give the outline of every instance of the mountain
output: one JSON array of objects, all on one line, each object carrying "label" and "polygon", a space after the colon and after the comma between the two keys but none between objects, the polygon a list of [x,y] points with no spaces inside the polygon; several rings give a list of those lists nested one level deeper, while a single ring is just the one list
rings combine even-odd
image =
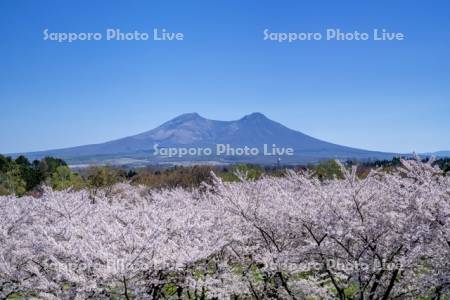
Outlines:
[{"label": "mountain", "polygon": [[439,151],[432,153],[434,156],[439,157],[450,157],[450,151]]},{"label": "mountain", "polygon": [[[261,113],[253,113],[235,121],[217,121],[204,118],[196,113],[188,113],[177,117],[152,130],[135,135],[99,144],[94,144],[62,149],[44,151],[28,153],[21,153],[32,159],[37,159],[46,156],[53,156],[62,158],[73,164],[109,163],[116,164],[139,164],[204,162],[215,163],[249,162],[273,164],[279,158],[285,163],[291,164],[296,163],[316,162],[320,160],[329,158],[366,160],[371,159],[389,159],[398,154],[363,150],[339,145],[320,140],[291,129],[269,119]],[[192,156],[185,155],[181,157],[165,157],[153,154],[155,145],[160,149],[172,148],[176,150],[181,148],[192,149],[212,149],[212,155],[201,154]],[[230,152],[216,156],[217,145],[228,145],[233,149],[246,147],[259,149],[258,155],[234,155]],[[289,148],[293,149],[293,155],[263,155],[265,143],[269,149],[275,144],[277,148]]]},{"label": "mountain", "polygon": [[418,156],[424,157],[435,156],[433,157],[439,158],[450,157],[450,151],[438,151],[434,152],[429,152],[421,154]]}]

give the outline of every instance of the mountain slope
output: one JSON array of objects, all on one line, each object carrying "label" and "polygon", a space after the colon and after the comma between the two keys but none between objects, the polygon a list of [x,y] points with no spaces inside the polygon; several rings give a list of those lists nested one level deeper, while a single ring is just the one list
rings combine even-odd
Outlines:
[{"label": "mountain slope", "polygon": [[[234,121],[219,121],[206,119],[195,113],[181,115],[152,130],[128,137],[103,143],[70,148],[28,153],[24,154],[32,159],[39,158],[49,155],[64,158],[72,163],[89,162],[105,162],[120,158],[132,158],[154,163],[167,161],[167,159],[153,155],[153,148],[157,143],[160,148],[167,147],[176,147],[201,148],[209,147],[214,148],[218,144],[228,144],[234,147],[254,147],[262,150],[264,144],[294,149],[294,156],[283,157],[283,161],[287,163],[303,163],[328,158],[383,159],[392,158],[396,154],[362,150],[326,142],[293,130],[269,119],[261,113],[254,113]],[[273,162],[274,158],[260,155],[256,157],[185,157],[177,161],[185,160],[192,161],[212,160],[226,161]]]}]

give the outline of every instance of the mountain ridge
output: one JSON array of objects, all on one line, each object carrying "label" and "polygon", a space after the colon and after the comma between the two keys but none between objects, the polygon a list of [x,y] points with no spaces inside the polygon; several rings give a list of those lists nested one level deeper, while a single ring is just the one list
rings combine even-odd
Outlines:
[{"label": "mountain ridge", "polygon": [[[250,147],[262,149],[264,145],[275,145],[279,147],[292,148],[296,153],[290,157],[283,157],[284,163],[298,163],[313,162],[328,158],[365,160],[372,159],[389,159],[400,154],[352,148],[324,141],[294,130],[268,118],[264,114],[257,112],[246,115],[239,119],[230,121],[213,120],[205,118],[195,112],[180,115],[151,130],[106,142],[66,148],[15,154],[16,155],[24,155],[32,159],[37,159],[46,156],[56,156],[67,160],[72,163],[107,163],[122,158],[133,159],[150,164],[171,162],[167,158],[154,156],[152,152],[155,145],[162,147],[213,147],[220,144],[226,144],[235,147]],[[184,161],[199,161],[212,160],[225,163],[239,162],[272,163],[275,158],[262,156],[248,157],[187,157]],[[174,162],[183,162],[182,158],[177,158]]]}]

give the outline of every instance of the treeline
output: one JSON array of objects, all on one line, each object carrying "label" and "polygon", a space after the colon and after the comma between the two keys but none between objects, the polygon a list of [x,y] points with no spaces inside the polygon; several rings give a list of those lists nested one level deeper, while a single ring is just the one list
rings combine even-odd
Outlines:
[{"label": "treeline", "polygon": [[31,162],[24,156],[20,156],[14,159],[0,155],[0,195],[5,195],[14,194],[18,196],[29,195],[39,196],[42,191],[41,189],[42,185],[47,185],[57,190],[62,190],[70,188],[77,190],[88,187],[93,188],[97,188],[104,187],[129,179],[128,173],[124,170],[107,167],[90,167],[83,171],[83,174],[72,171],[64,160],[51,157],[46,157],[40,160],[35,160]]},{"label": "treeline", "polygon": [[35,160],[31,163],[25,156],[19,156],[18,158],[14,159],[0,155],[0,195],[15,194],[19,196],[23,195],[28,192],[33,190],[38,187],[41,183],[45,182],[50,183],[55,174],[62,172],[63,170],[70,171],[67,165],[63,160],[51,157],[47,157],[41,160]]},{"label": "treeline", "polygon": [[260,166],[241,165],[229,168],[225,167],[196,166],[190,167],[175,167],[163,169],[154,167],[150,167],[132,170],[109,166],[93,166],[75,171],[71,170],[64,160],[52,157],[48,157],[30,162],[26,157],[20,156],[15,159],[0,155],[0,195],[7,195],[14,194],[18,196],[28,195],[39,196],[42,191],[41,186],[46,185],[56,190],[62,190],[70,188],[76,190],[87,188],[94,191],[98,189],[111,187],[115,184],[121,182],[127,182],[144,185],[154,188],[160,188],[181,187],[186,188],[199,186],[201,182],[211,182],[211,171],[212,171],[230,181],[239,179],[233,174],[238,168],[247,173],[250,178],[258,179],[264,171]]},{"label": "treeline", "polygon": [[[264,174],[270,176],[284,176],[286,167],[296,171],[303,170],[308,170],[321,180],[326,180],[343,177],[340,166],[333,160],[326,160],[314,165],[273,167],[248,164],[238,164],[230,166],[195,166],[187,167],[177,166],[169,168],[162,168],[153,166],[137,169],[126,169],[108,166],[94,166],[74,171],[70,169],[66,162],[59,158],[48,157],[30,162],[26,157],[20,156],[14,159],[0,155],[0,195],[14,194],[18,196],[27,195],[39,196],[42,192],[42,186],[47,185],[56,190],[62,190],[70,188],[76,190],[87,188],[94,192],[99,189],[108,188],[119,182],[129,182],[136,185],[143,185],[153,188],[168,188],[177,187],[190,188],[197,187],[203,182],[212,183],[211,171],[226,181],[239,181],[238,174],[244,175],[246,179],[257,180]],[[360,163],[350,160],[343,163],[349,167],[357,163],[357,175],[361,178],[366,177],[372,168],[381,168],[388,172],[400,166],[400,158],[395,158],[391,160],[384,160]],[[450,172],[450,157],[434,162],[445,172]]]},{"label": "treeline", "polygon": [[62,190],[70,188],[76,190],[86,188],[94,191],[110,187],[119,182],[129,182],[136,185],[143,185],[153,188],[168,188],[177,187],[190,188],[197,187],[203,182],[212,183],[211,171],[223,178],[224,181],[235,181],[239,180],[237,173],[245,174],[247,179],[258,179],[264,174],[269,174],[273,176],[281,176],[284,172],[280,169],[248,164],[239,164],[231,166],[193,166],[189,167],[177,166],[166,168],[151,166],[144,168],[127,170],[122,168],[109,166],[94,166],[72,171],[64,160],[52,157],[48,157],[30,162],[26,157],[20,156],[15,159],[0,155],[0,195],[7,195],[14,194],[18,196],[28,195],[39,196],[42,192],[42,186],[47,185],[56,190]]},{"label": "treeline", "polygon": [[[391,160],[378,160],[366,162],[360,162],[360,163],[353,161],[348,161],[344,164],[349,165],[353,165],[358,164],[358,172],[357,172],[360,177],[365,177],[369,173],[371,169],[375,169],[381,168],[383,171],[390,172],[394,171],[397,168],[401,166],[401,162],[400,157],[395,157]],[[450,172],[450,158],[446,157],[447,158],[440,158],[435,160],[434,165],[436,165],[445,173]],[[429,161],[429,157],[420,160],[425,163]],[[411,159],[410,157],[405,159]]]}]

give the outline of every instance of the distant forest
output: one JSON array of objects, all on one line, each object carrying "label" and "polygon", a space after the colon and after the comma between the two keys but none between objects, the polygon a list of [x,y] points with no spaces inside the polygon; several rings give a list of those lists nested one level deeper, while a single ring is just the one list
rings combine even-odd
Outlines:
[{"label": "distant forest", "polygon": [[[340,166],[333,160],[326,160],[317,164],[271,167],[248,164],[240,164],[224,166],[205,166],[201,165],[188,167],[175,166],[166,168],[156,166],[134,169],[129,169],[113,166],[92,166],[87,168],[72,170],[64,160],[52,157],[48,157],[30,162],[26,157],[20,156],[15,159],[7,156],[0,155],[0,195],[15,195],[19,196],[28,195],[39,197],[42,193],[42,187],[45,185],[57,190],[71,189],[76,190],[86,188],[94,191],[98,189],[110,187],[119,182],[129,182],[136,185],[143,185],[153,188],[181,187],[186,188],[196,188],[203,182],[211,182],[211,171],[226,181],[235,181],[240,180],[236,174],[244,174],[247,179],[258,180],[262,175],[273,176],[284,176],[286,168],[297,170],[311,170],[319,179],[324,180],[342,177]],[[357,165],[358,176],[363,177],[367,176],[371,169],[380,168],[388,172],[400,166],[400,157],[392,160],[380,160],[368,162],[349,161],[343,162],[346,167]],[[450,171],[450,158],[441,158],[434,162],[446,173]]]}]

